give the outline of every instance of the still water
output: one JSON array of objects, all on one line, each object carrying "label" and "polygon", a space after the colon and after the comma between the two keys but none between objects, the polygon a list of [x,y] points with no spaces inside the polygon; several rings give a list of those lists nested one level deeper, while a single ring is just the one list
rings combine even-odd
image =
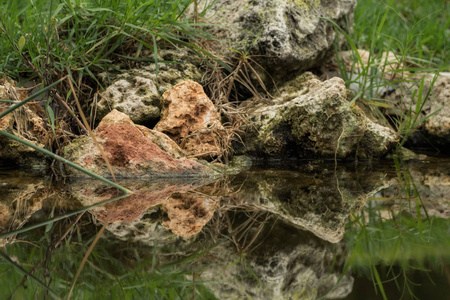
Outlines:
[{"label": "still water", "polygon": [[28,172],[13,170],[1,170],[0,177],[0,299],[47,299],[58,298],[89,299],[398,299],[447,299],[450,294],[450,158],[422,157],[418,160],[388,160],[371,162],[297,161],[275,161],[256,163],[249,170],[217,180],[149,181],[127,180],[118,183],[136,192],[130,197],[108,202],[121,194],[114,189],[94,180],[66,179],[56,183],[49,177],[36,177]]}]

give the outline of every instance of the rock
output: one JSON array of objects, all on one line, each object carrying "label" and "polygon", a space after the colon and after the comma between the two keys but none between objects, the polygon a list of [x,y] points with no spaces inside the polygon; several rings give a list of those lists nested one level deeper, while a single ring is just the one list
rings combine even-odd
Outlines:
[{"label": "rock", "polygon": [[[29,222],[36,222],[35,215],[45,209],[46,213],[52,210],[53,205],[52,201],[59,193],[49,187],[49,182],[45,181],[43,177],[31,176],[29,172],[21,171],[17,171],[3,170],[0,175],[0,233],[8,232],[22,228]],[[12,243],[16,236],[10,236],[6,238],[0,238],[0,247],[2,247],[7,243]],[[59,198],[58,205],[65,206],[64,196]]]},{"label": "rock", "polygon": [[[38,103],[28,103],[0,119],[0,130],[7,132],[14,135],[39,147],[44,148],[49,142],[51,138],[51,133],[44,120],[47,118],[43,109]],[[40,152],[24,144],[2,135],[0,135],[0,164],[10,164],[26,168],[45,169],[47,164],[47,157]],[[22,101],[29,96],[22,91],[15,89],[15,82],[9,82],[5,80],[0,86],[0,99]],[[4,103],[0,103],[0,112],[4,111],[10,106]]]},{"label": "rock", "polygon": [[204,92],[202,86],[195,82],[187,80],[176,85],[170,90],[164,93],[164,107],[161,120],[157,123],[154,129],[167,135],[172,139],[186,152],[188,156],[206,159],[220,155],[223,151],[221,140],[226,131],[220,121],[220,116],[212,102]]},{"label": "rock", "polygon": [[[386,219],[391,219],[398,214],[410,215],[416,217],[419,211],[423,219],[432,218],[441,218],[447,220],[450,218],[450,181],[450,159],[446,157],[421,157],[412,159],[402,165],[402,170],[408,177],[409,185],[401,181],[397,181],[391,186],[381,191],[381,197],[387,199],[379,209],[379,216]],[[416,197],[416,190],[420,197]]]},{"label": "rock", "polygon": [[170,138],[165,134],[155,130],[153,130],[141,125],[135,125],[144,135],[163,150],[169,153],[175,158],[180,159],[178,158],[186,157],[186,153]]},{"label": "rock", "polygon": [[[144,178],[157,177],[211,177],[218,176],[219,173],[208,167],[194,160],[183,158],[176,159],[170,154],[163,150],[148,137],[151,133],[151,131],[142,132],[126,115],[116,110],[114,110],[105,117],[94,131],[98,141],[106,155],[111,165],[115,175],[118,177],[140,177]],[[103,159],[100,152],[90,137],[84,136],[76,139],[69,145],[64,148],[65,158],[100,176],[111,177],[106,164]],[[67,170],[78,176],[86,176],[85,174],[72,169]]]},{"label": "rock", "polygon": [[[433,86],[429,98],[423,107],[417,120],[418,123],[423,120],[425,121],[414,129],[408,139],[407,146],[436,147],[447,153],[450,145],[450,73],[440,73],[437,78]],[[400,83],[391,95],[385,97],[394,102],[395,106],[406,112],[411,108],[415,112],[418,92],[421,80],[424,79],[423,100],[430,89],[434,74],[417,74],[405,81]],[[394,116],[396,112],[392,111],[389,113]],[[413,98],[414,92],[416,94]]]},{"label": "rock", "polygon": [[326,81],[322,82],[308,72],[299,76],[280,89],[280,94],[268,105],[262,104],[255,107],[250,100],[248,116],[253,123],[246,128],[247,134],[243,137],[245,146],[242,152],[258,157],[290,157],[311,158],[315,157],[326,158],[374,158],[381,157],[391,150],[396,144],[398,140],[398,136],[391,128],[375,123],[373,117],[369,118],[358,106],[350,106],[347,97],[347,91],[343,80],[336,77]]},{"label": "rock", "polygon": [[[223,40],[230,41],[230,48],[251,54],[272,77],[283,78],[319,65],[325,60],[332,56],[332,50],[336,35],[333,25],[321,17],[329,18],[345,29],[346,24],[352,24],[353,12],[356,5],[356,0],[330,1],[317,1],[309,0],[303,1],[281,0],[244,0],[236,1],[218,0],[207,11],[206,16],[209,22],[223,25],[214,28],[213,33]],[[344,21],[347,17],[349,22]]]},{"label": "rock", "polygon": [[197,66],[201,63],[195,60],[195,55],[185,50],[176,51],[174,50],[166,50],[159,53],[161,61],[172,61],[175,63],[169,63],[159,62],[157,71],[154,63],[137,68],[128,70],[120,74],[102,73],[98,76],[102,79],[104,85],[108,85],[110,81],[112,82],[101,94],[100,100],[95,107],[97,114],[97,120],[100,120],[114,108],[128,115],[134,123],[153,127],[160,118],[162,105],[162,94],[176,84],[185,80],[189,79],[197,81],[201,81],[201,74]]}]

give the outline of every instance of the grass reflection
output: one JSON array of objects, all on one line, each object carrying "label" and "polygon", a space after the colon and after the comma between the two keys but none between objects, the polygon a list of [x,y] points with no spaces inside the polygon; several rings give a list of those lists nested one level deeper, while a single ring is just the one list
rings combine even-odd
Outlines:
[{"label": "grass reflection", "polygon": [[416,291],[424,283],[413,280],[413,273],[418,272],[426,274],[432,283],[431,272],[445,274],[450,285],[450,273],[448,267],[450,260],[450,220],[429,215],[426,208],[427,204],[423,202],[419,190],[420,184],[414,180],[405,163],[395,158],[395,162],[398,178],[398,182],[395,195],[380,195],[380,201],[370,201],[358,215],[353,215],[346,231],[345,236],[350,254],[346,266],[345,271],[351,270],[352,274],[365,277],[371,280],[376,293],[380,298],[387,299],[392,298],[392,292],[387,292],[385,285],[394,283],[400,297],[408,299],[419,299],[416,295]]},{"label": "grass reflection", "polygon": [[[73,299],[192,299],[215,299],[214,295],[206,288],[198,275],[201,270],[195,266],[195,261],[208,252],[208,248],[189,254],[181,256],[173,254],[167,246],[163,248],[156,245],[152,247],[121,242],[114,239],[102,238],[92,252],[77,282],[76,288],[72,295]],[[46,232],[44,228],[24,233],[19,236],[20,240],[28,242],[18,242],[4,246],[4,255],[13,261],[14,265],[6,259],[0,260],[0,299],[37,299],[66,298],[78,267],[94,238],[97,229],[86,216],[81,219],[81,224],[73,228],[60,245],[56,248],[60,235],[64,230],[61,223],[56,224],[50,231]],[[17,266],[21,266],[25,271],[27,275],[20,271]],[[36,280],[27,280],[27,276],[34,276]]]}]

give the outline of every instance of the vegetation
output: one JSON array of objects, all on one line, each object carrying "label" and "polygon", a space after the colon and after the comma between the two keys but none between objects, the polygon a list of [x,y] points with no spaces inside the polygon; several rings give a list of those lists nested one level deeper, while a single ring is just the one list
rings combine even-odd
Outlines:
[{"label": "vegetation", "polygon": [[[344,60],[341,54],[337,53],[336,57],[340,72],[348,87],[356,91],[351,104],[358,100],[362,100],[371,105],[372,109],[379,117],[388,119],[395,127],[402,138],[399,144],[399,148],[403,145],[411,133],[421,125],[425,120],[439,111],[433,112],[422,118],[420,113],[427,102],[431,97],[431,89],[437,77],[426,79],[427,74],[437,74],[442,71],[448,71],[450,67],[450,49],[448,43],[450,39],[450,14],[441,0],[429,1],[364,1],[359,1],[355,13],[354,33],[349,34],[339,29],[345,37],[347,46],[353,53],[353,60],[350,66]],[[402,98],[399,103],[386,100],[384,96],[398,88],[402,89]],[[412,98],[403,87],[403,83],[412,88],[414,82],[418,82],[418,90],[413,93]],[[425,89],[425,81],[431,81],[429,89]]]},{"label": "vegetation", "polygon": [[[0,67],[0,75],[22,80],[18,86],[26,84],[23,80],[29,81],[28,86],[41,85],[45,87],[68,75],[75,89],[71,88],[68,82],[62,82],[45,97],[45,109],[53,129],[60,135],[64,135],[64,131],[85,133],[87,129],[74,111],[75,99],[71,94],[75,93],[83,104],[92,100],[101,86],[95,75],[102,71],[114,69],[119,62],[131,64],[143,61],[158,62],[158,50],[166,48],[188,47],[202,57],[211,55],[195,45],[199,38],[214,38],[200,29],[202,25],[186,18],[184,13],[193,0],[175,0],[169,1],[161,0],[149,1],[87,0],[20,1],[8,0],[0,3],[0,56],[2,60]],[[60,128],[59,125],[70,124],[65,128]]]},{"label": "vegetation", "polygon": [[[5,0],[0,3],[0,74],[20,80],[19,86],[40,86],[40,92],[20,102],[14,101],[14,106],[1,114],[0,118],[39,96],[45,108],[49,123],[55,136],[51,143],[63,143],[66,130],[77,133],[86,133],[89,129],[78,100],[86,107],[95,96],[101,86],[95,74],[116,68],[118,62],[130,65],[146,62],[158,62],[158,52],[165,48],[188,47],[201,57],[215,60],[214,56],[198,46],[200,39],[215,39],[200,29],[205,25],[197,22],[198,14],[192,20],[185,17],[185,10],[194,0],[149,1],[137,0],[77,0],[25,1]],[[3,248],[0,263],[0,286],[10,288],[1,290],[0,298],[35,298],[67,296],[68,290],[78,277],[74,268],[78,263],[84,269],[79,278],[79,284],[72,295],[78,298],[110,298],[113,294],[132,299],[137,294],[143,298],[184,299],[194,296],[210,300],[214,296],[199,282],[195,282],[195,270],[192,261],[204,252],[195,253],[185,259],[162,263],[158,261],[159,247],[128,247],[109,240],[100,240],[100,247],[92,248],[99,239],[94,236],[95,230],[79,233],[79,227],[72,226],[69,235],[55,244],[55,222],[83,212],[75,211],[69,214],[40,223],[18,231],[1,234],[0,238],[20,233],[27,244],[16,243]],[[391,121],[402,137],[401,146],[412,131],[424,121],[418,116],[431,94],[425,90],[423,79],[419,84],[419,89],[409,107],[398,110],[397,104],[388,102],[378,96],[379,89],[410,80],[409,74],[449,70],[450,11],[443,9],[443,1],[381,1],[359,0],[355,15],[354,33],[345,35],[349,49],[354,52],[351,76],[338,56],[341,72],[349,87],[353,82],[360,86],[352,101],[365,101],[382,117],[387,110],[395,110],[396,114]],[[392,219],[381,218],[376,207],[370,207],[352,220],[346,234],[351,252],[347,265],[357,272],[367,274],[375,283],[375,288],[387,299],[379,272],[380,265],[384,267],[396,282],[403,277],[405,292],[412,283],[407,276],[408,269],[425,269],[425,263],[440,264],[434,258],[447,259],[445,250],[449,248],[449,223],[422,215],[420,208],[413,215],[398,215]],[[245,53],[237,53],[241,57],[236,60],[234,71],[224,78],[226,84],[218,88],[228,96],[235,81],[245,85],[246,79],[256,72],[250,67],[251,57]],[[404,193],[397,197],[408,199],[414,208],[421,207],[420,196],[404,166],[397,161],[397,166]],[[119,188],[125,194],[108,202],[125,197],[130,191],[107,180],[89,173],[93,177]],[[32,235],[31,228],[47,226],[39,231],[42,239]],[[70,164],[51,152],[36,146],[39,151]],[[395,53],[395,63],[384,58],[383,52]],[[364,61],[357,49],[366,49],[370,55]],[[252,243],[242,246],[236,242],[238,250],[252,249]],[[121,256],[124,252],[129,260],[126,265]],[[384,76],[394,72],[390,81],[386,81]],[[254,86],[246,86],[251,92],[258,93]],[[28,289],[21,289],[26,280]],[[395,267],[400,266],[401,277]],[[391,69],[394,64],[401,68]],[[50,150],[56,146],[46,145]],[[0,133],[15,138],[6,132]]]},{"label": "vegetation", "polygon": [[[420,187],[411,174],[406,163],[394,157],[398,181],[397,187],[392,195],[387,192],[388,197],[379,197],[368,203],[367,207],[353,217],[347,225],[345,237],[348,244],[349,254],[345,268],[348,272],[350,266],[354,275],[365,277],[371,280],[376,293],[384,299],[393,298],[386,292],[386,285],[393,282],[402,297],[416,299],[416,290],[419,285],[411,275],[415,271],[420,272],[427,275],[433,271],[440,273],[446,271],[450,262],[450,257],[447,249],[450,247],[450,224],[449,220],[429,216],[420,192]],[[397,204],[396,208],[392,209],[393,203]]]},{"label": "vegetation", "polygon": [[[444,0],[434,0],[426,1],[414,0],[386,1],[358,0],[358,4],[355,10],[353,40],[362,49],[373,49],[377,53],[385,51],[392,51],[402,54],[407,54],[411,61],[420,66],[434,66],[443,70],[450,70],[450,13]],[[374,24],[380,25],[382,16],[388,11],[380,32],[374,35]]]}]

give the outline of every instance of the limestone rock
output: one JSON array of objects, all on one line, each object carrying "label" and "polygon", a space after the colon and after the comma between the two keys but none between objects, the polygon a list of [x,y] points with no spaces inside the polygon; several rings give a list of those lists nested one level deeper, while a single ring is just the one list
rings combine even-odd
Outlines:
[{"label": "limestone rock", "polygon": [[116,109],[128,115],[134,123],[152,127],[160,119],[162,104],[162,94],[176,84],[185,80],[189,79],[197,81],[201,81],[201,73],[196,65],[201,64],[192,60],[195,55],[185,50],[176,51],[170,50],[160,51],[160,57],[161,61],[172,61],[176,63],[170,63],[158,62],[158,71],[155,64],[145,65],[139,68],[130,69],[118,75],[102,73],[99,77],[103,79],[103,84],[108,85],[110,80],[112,82],[101,94],[100,101],[96,104],[97,116],[97,120],[101,120],[104,116],[112,110]]},{"label": "limestone rock", "polygon": [[200,232],[212,217],[219,203],[214,197],[209,197],[205,195],[190,193],[173,193],[168,199],[164,207],[167,213],[168,220],[163,224],[167,227],[174,233],[185,238],[190,237],[199,232]]},{"label": "limestone rock", "polygon": [[306,158],[318,157],[325,158],[374,158],[383,156],[396,145],[398,138],[397,134],[390,128],[377,124],[372,120],[357,106],[350,107],[347,97],[347,91],[343,80],[336,77],[321,83],[313,74],[304,74],[282,86],[280,95],[269,105],[259,105],[248,114],[252,123],[247,129],[247,134],[244,138],[245,152],[251,155],[259,157],[283,157],[288,156]]},{"label": "limestone rock", "polygon": [[[141,177],[145,178],[154,177],[189,177],[216,176],[219,174],[210,168],[196,161],[184,158],[177,159],[170,154],[159,147],[147,137],[152,132],[148,131],[143,134],[139,129],[126,115],[116,110],[114,110],[102,120],[94,132],[113,169],[115,175],[119,177]],[[84,136],[76,139],[69,145],[64,150],[66,158],[88,170],[100,175],[109,177],[111,176],[103,159],[100,152],[90,137]],[[84,173],[70,169],[67,170],[76,174],[85,176]]]},{"label": "limestone rock", "polygon": [[238,1],[218,0],[208,10],[206,16],[209,22],[226,25],[215,28],[214,32],[220,39],[230,41],[230,47],[237,50],[260,56],[255,58],[273,77],[282,78],[296,72],[304,71],[318,65],[325,60],[332,56],[331,51],[336,35],[332,23],[320,18],[325,17],[337,22],[341,27],[346,28],[345,18],[349,19],[348,24],[352,24],[353,12],[357,0],[325,1],[307,0],[303,1],[283,0],[246,0]]},{"label": "limestone rock", "polygon": [[[350,214],[359,212],[364,206],[368,199],[383,189],[392,185],[396,182],[391,174],[387,175],[385,170],[367,170],[363,165],[355,172],[355,165],[345,166],[339,166],[335,169],[334,162],[327,165],[311,163],[303,166],[296,166],[293,171],[288,168],[293,168],[290,162],[286,162],[278,167],[251,170],[243,172],[235,177],[233,181],[229,183],[227,187],[232,189],[235,193],[225,192],[225,195],[233,195],[231,199],[224,197],[222,204],[222,211],[230,202],[230,208],[241,207],[251,208],[256,211],[269,212],[277,219],[294,227],[309,231],[318,237],[332,243],[339,243],[343,238]],[[363,172],[367,176],[358,176]]]},{"label": "limestone rock", "polygon": [[[409,145],[434,147],[438,147],[445,152],[448,152],[448,147],[450,143],[450,73],[440,73],[437,78],[433,86],[429,97],[418,117],[417,121],[426,120],[415,129],[417,131],[411,135],[408,140]],[[411,107],[414,112],[416,106],[418,90],[420,85],[420,81],[424,79],[423,97],[427,94],[430,89],[434,74],[417,74],[408,79],[406,82],[401,82],[393,93],[385,98],[394,101],[395,106],[406,111]],[[417,93],[414,98],[413,93]],[[393,115],[395,112],[391,112]]]},{"label": "limestone rock", "polygon": [[220,121],[220,115],[216,110],[213,103],[204,92],[202,86],[195,82],[191,81],[186,81],[176,85],[170,90],[164,93],[164,107],[162,117],[154,129],[164,133],[174,140],[189,156],[201,158],[210,158],[218,155],[223,151],[220,142],[224,129]]}]

